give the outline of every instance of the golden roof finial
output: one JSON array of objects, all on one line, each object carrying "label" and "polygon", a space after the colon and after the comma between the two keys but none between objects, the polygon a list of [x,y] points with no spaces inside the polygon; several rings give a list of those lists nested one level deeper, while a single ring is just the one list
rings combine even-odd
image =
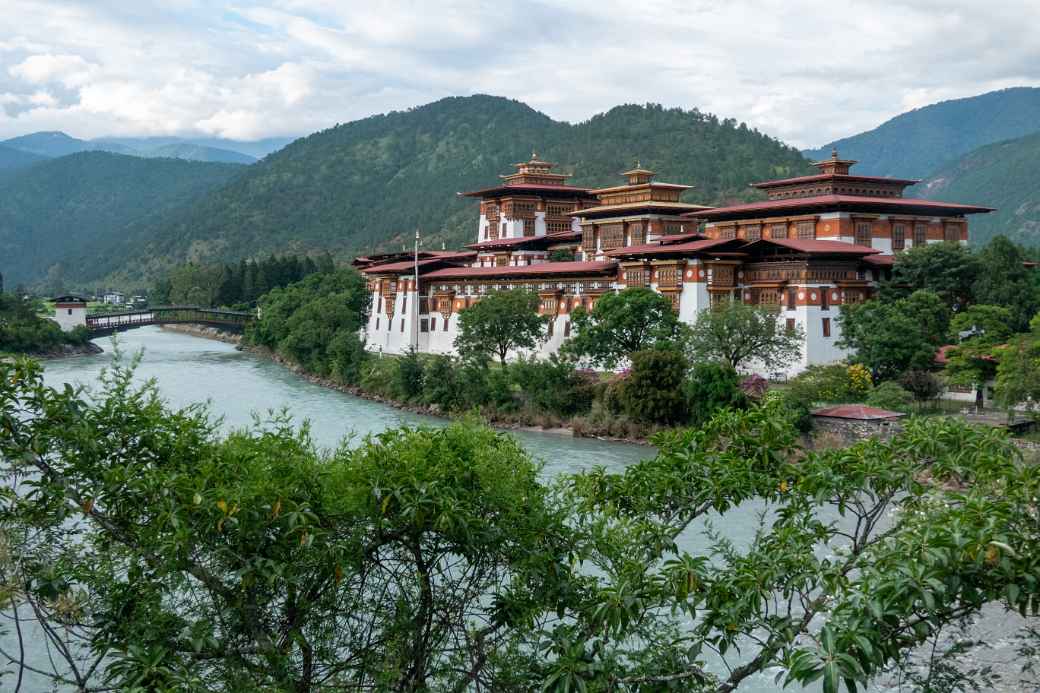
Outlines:
[{"label": "golden roof finial", "polygon": [[532,161],[539,159],[538,158],[538,154],[537,156],[536,150],[532,149],[532,157],[531,155]]},{"label": "golden roof finial", "polygon": [[834,159],[838,159],[838,152],[835,146],[832,149],[831,158]]}]

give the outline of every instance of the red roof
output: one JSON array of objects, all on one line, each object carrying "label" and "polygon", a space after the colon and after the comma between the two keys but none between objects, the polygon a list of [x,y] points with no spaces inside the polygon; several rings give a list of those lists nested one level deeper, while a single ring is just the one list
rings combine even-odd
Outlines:
[{"label": "red roof", "polygon": [[763,239],[753,242],[746,246],[748,250],[760,245],[776,245],[792,249],[798,252],[813,254],[834,254],[857,255],[863,256],[877,254],[882,252],[876,249],[840,241],[807,239]]},{"label": "red roof", "polygon": [[762,201],[698,211],[684,216],[703,218],[723,217],[728,215],[767,211],[785,210],[802,207],[831,207],[845,205],[851,205],[901,209],[917,208],[935,211],[941,209],[965,214],[969,213],[990,212],[993,208],[910,198],[892,198],[845,195],[823,195],[809,197]]},{"label": "red roof", "polygon": [[662,244],[652,243],[614,249],[606,252],[605,254],[612,257],[626,255],[651,254],[677,254],[690,253],[707,250],[714,247],[736,241],[740,242],[739,239],[701,239],[683,243]]},{"label": "red roof", "polygon": [[894,265],[895,259],[895,255],[886,255],[882,254],[880,255],[875,255],[864,257],[864,261],[870,264],[885,267],[890,267]]},{"label": "red roof", "polygon": [[507,248],[530,244],[548,238],[545,236],[526,236],[528,237],[510,238],[503,238],[495,239],[469,244],[465,247],[478,250],[501,248]]},{"label": "red roof", "polygon": [[707,238],[702,234],[696,231],[684,233],[659,236],[656,241],[662,244],[667,244],[678,243],[690,240],[697,240]]},{"label": "red roof", "polygon": [[525,191],[538,192],[561,192],[583,197],[591,197],[589,189],[585,188],[566,185],[524,184],[519,184],[515,185],[501,185],[468,192],[457,193],[462,196],[473,197],[479,197],[486,196],[492,193],[511,193],[509,192],[522,193]]},{"label": "red roof", "polygon": [[[949,353],[952,349],[956,349],[959,345],[954,345],[952,344],[939,347],[934,358],[934,363],[941,365],[946,365],[949,361]],[[997,363],[997,359],[990,355],[981,355],[980,360],[992,363]]]},{"label": "red roof", "polygon": [[[385,273],[404,272],[413,270],[416,265],[414,259],[367,266],[360,270],[364,273]],[[418,262],[418,268],[425,268],[433,264],[448,261],[475,257],[476,253],[472,251],[465,251],[461,252],[444,252],[435,257],[420,259]]]},{"label": "red roof", "polygon": [[883,420],[897,418],[905,416],[903,413],[856,404],[848,404],[819,409],[812,412],[813,416],[859,420]]},{"label": "red roof", "polygon": [[752,187],[764,189],[786,185],[810,182],[821,180],[834,179],[850,182],[864,182],[912,185],[921,181],[913,179],[902,179],[874,176],[867,176],[847,174],[814,174],[805,176],[752,183]]},{"label": "red roof", "polygon": [[526,266],[478,267],[453,267],[436,270],[426,275],[426,279],[458,279],[496,277],[505,277],[580,274],[603,274],[615,271],[617,264],[613,261],[597,261],[593,262],[544,262]]}]

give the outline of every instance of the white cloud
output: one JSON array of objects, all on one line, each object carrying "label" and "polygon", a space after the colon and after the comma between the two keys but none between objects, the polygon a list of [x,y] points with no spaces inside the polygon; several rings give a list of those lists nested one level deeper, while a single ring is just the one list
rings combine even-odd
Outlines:
[{"label": "white cloud", "polygon": [[557,118],[580,121],[619,103],[651,101],[733,117],[798,146],[815,145],[869,128],[909,108],[1007,86],[1040,84],[1040,43],[1034,40],[1040,5],[1031,0],[982,4],[971,0],[876,0],[871,4],[806,0],[541,0],[426,2],[395,0],[371,3],[336,0],[245,0],[229,5],[194,0],[122,2],[118,0],[0,0],[12,30],[0,29],[1,137],[57,127],[76,135],[198,133],[251,138],[280,134],[303,134],[333,124],[454,95],[484,92],[517,98]]}]

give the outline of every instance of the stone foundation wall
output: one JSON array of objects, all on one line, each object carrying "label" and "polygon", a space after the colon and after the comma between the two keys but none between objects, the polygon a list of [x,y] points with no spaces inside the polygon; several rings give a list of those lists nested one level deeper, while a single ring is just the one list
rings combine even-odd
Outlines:
[{"label": "stone foundation wall", "polygon": [[824,417],[813,417],[813,434],[828,434],[836,437],[848,444],[868,438],[877,438],[885,441],[902,431],[902,424],[898,421],[870,421]]}]

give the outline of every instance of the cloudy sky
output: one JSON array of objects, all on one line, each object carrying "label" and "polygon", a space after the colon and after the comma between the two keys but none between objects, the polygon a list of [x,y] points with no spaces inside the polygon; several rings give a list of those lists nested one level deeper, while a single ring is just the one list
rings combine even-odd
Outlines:
[{"label": "cloudy sky", "polygon": [[871,128],[897,113],[933,102],[1015,85],[1040,85],[1040,3],[1035,0],[872,0],[816,2],[809,0],[616,0],[445,2],[322,0],[132,0],[0,0],[0,138],[56,128],[77,136],[199,134],[241,139],[302,134],[376,113],[418,105],[449,95],[488,93],[519,99],[557,119],[580,121],[620,103],[655,102],[734,117],[797,146],[812,146]]}]

